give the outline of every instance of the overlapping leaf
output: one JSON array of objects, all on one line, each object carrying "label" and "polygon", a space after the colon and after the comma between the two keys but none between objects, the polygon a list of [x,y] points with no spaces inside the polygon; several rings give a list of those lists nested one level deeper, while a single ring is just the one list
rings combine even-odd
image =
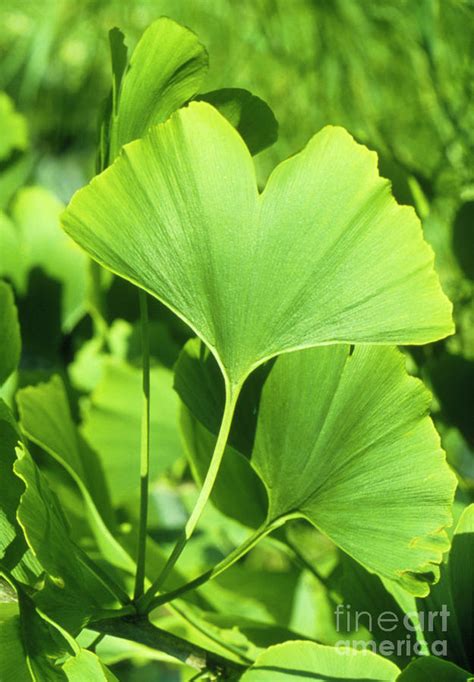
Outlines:
[{"label": "overlapping leaf", "polygon": [[127,145],[118,161],[74,197],[62,220],[68,233],[101,264],[154,294],[187,322],[217,355],[229,383],[239,385],[256,365],[281,352],[322,344],[346,342],[424,343],[452,333],[450,305],[443,295],[433,269],[432,254],[422,239],[420,225],[412,209],[396,205],[386,183],[377,174],[375,156],[359,145],[342,129],[329,127],[317,134],[302,152],[279,166],[273,173],[262,196],[258,194],[252,158],[239,135],[217,111],[202,101],[176,113],[169,121],[152,129],[146,138]]},{"label": "overlapping leaf", "polygon": [[98,609],[107,607],[115,603],[112,581],[108,576],[100,577],[97,571],[93,569],[85,554],[72,542],[62,510],[43,475],[36,466],[31,457],[24,447],[19,447],[14,470],[25,486],[17,513],[17,517],[25,535],[28,544],[47,573],[45,586],[35,597],[36,603],[62,626],[74,633],[82,628],[93,613]]},{"label": "overlapping leaf", "polygon": [[[116,29],[110,32],[110,40],[114,78],[111,98],[110,147],[110,162],[114,160],[123,145],[144,136],[152,125],[165,121],[170,115],[196,96],[207,73],[208,65],[207,52],[194,33],[166,17],[161,17],[147,28],[134,50],[127,69],[127,51],[123,41],[123,35]],[[278,127],[274,115],[266,103],[246,90],[238,88],[227,88],[199,95],[198,99],[212,102],[239,132],[254,155],[276,141]]]},{"label": "overlapping leaf", "polygon": [[[141,137],[152,125],[166,120],[169,116],[197,93],[207,71],[208,54],[194,33],[166,17],[162,17],[154,22],[144,33],[133,53],[129,67],[124,76],[116,79],[116,109],[111,128],[111,159],[113,160],[124,144]],[[124,72],[123,55],[120,60],[119,68],[113,69]]]},{"label": "overlapping leaf", "polygon": [[439,574],[438,565],[449,544],[444,528],[451,523],[451,507],[456,480],[448,468],[434,427],[428,415],[430,396],[421,383],[406,374],[402,355],[393,349],[374,346],[357,346],[352,356],[348,347],[342,345],[305,351],[280,357],[263,387],[252,463],[266,484],[269,496],[269,519],[277,518],[294,511],[299,512],[334,540],[339,546],[369,569],[398,582],[415,595],[427,595],[429,585]]},{"label": "overlapping leaf", "polygon": [[15,449],[21,439],[20,431],[11,412],[5,403],[0,399],[0,568],[21,582],[33,586],[39,581],[44,569],[26,543],[23,532],[16,515],[23,489],[21,482],[15,475],[13,469],[16,458]]}]

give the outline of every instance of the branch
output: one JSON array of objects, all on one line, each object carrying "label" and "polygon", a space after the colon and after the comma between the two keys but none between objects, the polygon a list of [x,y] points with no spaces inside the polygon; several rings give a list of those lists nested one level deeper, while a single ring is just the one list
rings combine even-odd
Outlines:
[{"label": "branch", "polygon": [[89,629],[105,634],[139,643],[162,652],[201,672],[207,671],[215,674],[219,680],[238,680],[247,668],[240,664],[220,656],[157,627],[151,624],[149,620],[141,616],[129,616],[127,617],[100,620],[88,625]]}]

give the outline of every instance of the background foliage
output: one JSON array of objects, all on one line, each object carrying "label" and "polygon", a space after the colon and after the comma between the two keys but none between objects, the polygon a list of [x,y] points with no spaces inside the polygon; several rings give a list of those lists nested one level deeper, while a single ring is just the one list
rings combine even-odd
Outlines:
[{"label": "background foliage", "polygon": [[[11,405],[17,388],[41,384],[19,393],[18,407],[22,425],[32,442],[34,457],[60,497],[77,542],[92,553],[108,552],[120,566],[114,539],[104,540],[100,529],[91,534],[86,519],[97,507],[105,518],[114,508],[121,537],[132,546],[138,487],[130,482],[130,456],[136,454],[138,471],[140,403],[140,341],[136,292],[122,280],[104,281],[104,300],[92,300],[87,259],[67,242],[58,228],[58,216],[74,191],[94,175],[98,116],[110,85],[107,31],[115,25],[123,30],[131,47],[153,19],[166,14],[194,30],[210,53],[210,69],[202,91],[241,86],[266,100],[279,122],[278,142],[255,158],[261,185],[275,164],[300,149],[314,132],[328,123],[343,125],[361,142],[379,153],[381,173],[391,180],[397,200],[415,207],[436,257],[436,267],[445,290],[453,302],[458,333],[444,341],[410,351],[409,366],[432,389],[434,416],[448,459],[459,480],[457,515],[474,497],[474,107],[474,6],[467,0],[297,0],[142,2],[49,0],[43,3],[9,0],[0,9],[0,129],[0,275],[13,283],[24,341],[19,369],[2,389],[2,397]],[[219,640],[250,650],[301,634],[329,645],[338,639],[332,611],[336,595],[352,595],[374,577],[349,571],[349,559],[316,532],[295,523],[288,532],[299,559],[296,564],[279,542],[269,540],[223,576],[201,589],[184,621],[175,611],[165,613],[170,630],[223,652]],[[161,454],[152,475],[152,536],[161,546],[172,545],[196,494],[178,430],[179,400],[172,388],[172,368],[190,332],[157,302],[151,302],[152,390],[156,397],[151,446]],[[142,647],[106,638],[97,649],[120,680],[141,681],[187,679],[185,672]],[[192,577],[223,556],[246,535],[238,521],[230,522],[218,504],[207,510],[195,542],[187,551],[186,577]],[[46,404],[62,411],[58,424],[44,434]],[[92,472],[97,455],[109,483],[110,500]],[[211,636],[200,633],[200,610],[213,622]],[[92,500],[81,497],[81,481],[89,474]],[[161,561],[158,545],[151,547],[150,560]],[[88,471],[80,471],[81,457],[89,457]],[[80,451],[76,462],[63,459]]]}]

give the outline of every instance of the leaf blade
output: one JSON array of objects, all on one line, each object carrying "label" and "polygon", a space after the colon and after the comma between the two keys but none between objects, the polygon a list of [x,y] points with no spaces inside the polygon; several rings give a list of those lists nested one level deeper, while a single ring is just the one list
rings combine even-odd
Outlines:
[{"label": "leaf blade", "polygon": [[[66,231],[101,264],[159,298],[203,339],[217,358],[228,381],[237,386],[257,365],[280,353],[328,343],[423,343],[452,333],[451,307],[441,290],[432,266],[434,257],[421,237],[421,226],[410,209],[399,207],[389,195],[387,184],[377,176],[375,157],[340,129],[324,129],[311,140],[303,152],[277,167],[262,196],[258,194],[253,163],[245,144],[228,122],[206,103],[197,102],[174,114],[166,123],[152,128],[148,136],[125,147],[121,158],[74,197],[62,220]],[[324,268],[315,268],[315,253],[324,256]],[[397,233],[404,234],[403,245],[397,242]],[[340,196],[341,181],[346,189]]]}]

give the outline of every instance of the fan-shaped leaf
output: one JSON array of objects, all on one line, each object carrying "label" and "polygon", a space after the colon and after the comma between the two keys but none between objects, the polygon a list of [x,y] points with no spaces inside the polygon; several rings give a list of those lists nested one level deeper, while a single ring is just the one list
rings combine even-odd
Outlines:
[{"label": "fan-shaped leaf", "polygon": [[169,121],[152,129],[146,138],[127,145],[118,161],[74,197],[62,220],[68,233],[100,263],[155,295],[187,322],[215,352],[230,384],[239,385],[254,367],[281,352],[323,344],[345,342],[424,343],[444,336],[452,331],[451,306],[442,293],[433,268],[433,255],[422,239],[420,224],[411,208],[397,206],[390,194],[388,183],[377,176],[376,156],[357,144],[343,129],[328,127],[312,138],[304,151],[280,165],[272,175],[262,196],[258,194],[253,163],[247,148],[232,126],[211,106],[200,101],[176,113]]},{"label": "fan-shaped leaf", "polygon": [[456,480],[446,463],[434,426],[427,415],[430,397],[421,382],[408,376],[400,353],[392,348],[357,346],[352,356],[346,345],[304,351],[279,357],[263,388],[252,463],[267,486],[269,497],[269,518],[273,519],[298,511],[367,568],[399,583],[415,595],[424,596],[439,573],[438,566],[449,544],[444,528],[451,523],[451,507]]},{"label": "fan-shaped leaf", "polygon": [[[120,91],[115,94],[116,110],[111,129],[111,159],[113,160],[123,145],[144,135],[151,126],[164,121],[197,93],[208,68],[208,55],[194,33],[166,17],[161,17],[147,28],[133,52],[128,69],[123,76],[124,65],[123,61],[126,57],[122,53],[120,65],[114,67],[115,72],[121,71],[118,79],[115,73],[115,87],[120,86]],[[119,36],[114,34],[113,48]]]}]

